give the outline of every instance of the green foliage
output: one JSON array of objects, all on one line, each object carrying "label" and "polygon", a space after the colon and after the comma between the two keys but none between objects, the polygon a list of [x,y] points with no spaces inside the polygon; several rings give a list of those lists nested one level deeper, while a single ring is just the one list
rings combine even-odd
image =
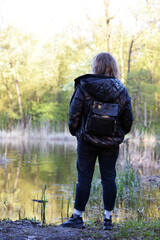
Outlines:
[{"label": "green foliage", "polygon": [[[98,53],[102,51],[107,51],[107,32],[106,23],[102,15],[100,18],[91,23],[90,27],[86,30],[76,27],[70,29],[66,29],[62,32],[47,39],[40,39],[33,35],[11,26],[5,28],[1,28],[0,45],[0,103],[1,127],[5,127],[11,125],[15,122],[23,119],[26,124],[29,119],[39,122],[43,121],[58,122],[67,122],[69,100],[72,94],[74,85],[73,79],[78,76],[90,72],[92,59]],[[118,61],[121,73],[121,79],[129,91],[132,99],[136,127],[153,127],[157,129],[160,107],[160,69],[159,53],[160,49],[159,14],[160,4],[156,1],[139,2],[139,11],[133,16],[132,10],[130,13],[135,21],[136,25],[131,34],[130,28],[128,28],[111,20],[111,31],[110,38],[112,49],[112,53]],[[130,43],[133,42],[132,49]],[[129,53],[130,49],[130,61],[129,60]]]},{"label": "green foliage", "polygon": [[[115,215],[117,210],[125,207],[126,212],[127,211],[132,211],[134,218],[138,220],[145,219],[148,214],[148,205],[150,201],[151,196],[150,189],[145,190],[143,185],[140,181],[140,176],[137,171],[138,170],[134,170],[130,163],[127,161],[122,170],[118,172],[116,179],[117,189],[117,194],[115,208]],[[99,166],[96,166],[94,175],[93,177],[91,190],[90,195],[89,202],[86,209],[86,213],[88,216],[88,211],[92,211],[94,212],[93,217],[94,220],[97,220],[102,219],[103,211],[102,189],[100,174],[98,167]],[[144,196],[144,192],[145,194],[145,199]],[[91,213],[91,217],[92,219],[92,215]]]},{"label": "green foliage", "polygon": [[126,166],[125,164],[124,169],[121,174],[120,172],[117,176],[116,180],[118,188],[117,195],[117,201],[124,200],[126,199],[127,201],[130,200],[134,200],[135,195],[140,191],[140,181],[139,176],[135,170],[133,170],[133,169],[129,163],[130,162],[126,162]]},{"label": "green foliage", "polygon": [[115,226],[114,237],[117,239],[140,239],[138,238],[143,239],[159,239],[160,235],[160,223],[157,219],[154,219],[150,220],[144,220],[138,221],[132,220],[124,222],[126,223],[121,223],[115,224]]},{"label": "green foliage", "polygon": [[52,102],[47,104],[45,103],[38,104],[38,103],[33,101],[32,103],[32,107],[30,111],[29,112],[30,115],[32,115],[34,120],[37,119],[42,119],[40,120],[46,119],[44,120],[49,120],[53,118],[53,111],[54,107]]}]

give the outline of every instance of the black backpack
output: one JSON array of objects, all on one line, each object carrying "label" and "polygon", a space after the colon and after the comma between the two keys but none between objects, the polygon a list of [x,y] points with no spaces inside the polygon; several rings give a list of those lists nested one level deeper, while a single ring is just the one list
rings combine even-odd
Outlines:
[{"label": "black backpack", "polygon": [[99,136],[114,137],[116,132],[118,115],[118,104],[112,103],[98,102],[100,101],[93,100],[91,105],[89,114],[88,114],[85,126],[85,129],[86,133],[91,134],[95,136]]}]

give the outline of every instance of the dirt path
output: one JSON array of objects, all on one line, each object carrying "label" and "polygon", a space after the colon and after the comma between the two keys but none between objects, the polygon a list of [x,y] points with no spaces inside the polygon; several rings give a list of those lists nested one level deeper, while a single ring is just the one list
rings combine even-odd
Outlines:
[{"label": "dirt path", "polygon": [[31,222],[27,220],[22,220],[24,221],[1,221],[0,224],[0,240],[65,240],[63,239],[72,240],[93,240],[97,239],[102,240],[108,240],[106,239],[114,240],[112,231],[108,232],[103,230],[103,228],[96,227],[92,228],[93,227],[87,227],[84,229],[76,229],[64,228],[57,226],[49,226],[41,227],[40,223],[35,222]]}]

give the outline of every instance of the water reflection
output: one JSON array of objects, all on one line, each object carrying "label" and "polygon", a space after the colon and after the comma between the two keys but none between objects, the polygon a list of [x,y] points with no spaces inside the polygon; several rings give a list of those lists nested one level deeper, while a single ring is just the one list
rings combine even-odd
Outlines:
[{"label": "water reflection", "polygon": [[[76,142],[71,140],[71,141],[62,142],[44,141],[35,141],[25,142],[21,141],[1,142],[0,145],[1,150],[0,163],[0,209],[1,218],[9,218],[14,220],[26,217],[40,219],[41,217],[41,204],[32,201],[32,199],[41,199],[41,188],[45,183],[47,187],[46,194],[46,198],[48,202],[46,206],[46,219],[47,223],[59,223],[61,218],[65,218],[73,212],[74,188],[76,180]],[[148,153],[148,162],[150,161],[152,168],[145,168],[142,163],[143,155],[145,151],[145,146],[140,152],[138,145],[126,143],[122,144],[117,166],[117,172],[122,172],[127,158],[132,163],[133,167],[137,168],[141,176],[141,180],[143,183],[143,190],[144,200],[139,206],[139,210],[137,210],[137,200],[131,207],[128,200],[116,203],[115,213],[114,217],[116,221],[128,218],[137,214],[137,211],[142,211],[148,214],[158,217],[158,206],[160,194],[159,191],[159,161],[157,147],[152,148]],[[97,206],[91,206],[89,211],[87,209],[86,218],[88,218],[97,210]],[[140,160],[138,163],[134,160],[139,155]],[[152,161],[154,155],[154,166]],[[146,208],[143,210],[143,205]]]},{"label": "water reflection", "polygon": [[[40,220],[40,204],[31,202],[31,199],[41,199],[41,186],[45,183],[47,186],[47,199],[49,203],[46,209],[47,220],[53,221],[53,218],[58,218],[61,211],[61,202],[62,194],[65,195],[70,192],[73,185],[72,182],[75,181],[75,142],[60,143],[46,142],[29,142],[31,143],[20,142],[22,143],[14,142],[8,143],[1,143],[1,156],[5,157],[6,160],[1,161],[0,171],[1,201],[1,218],[10,218],[14,220],[18,218],[20,211],[21,217],[27,217],[32,218],[35,216]],[[50,216],[52,212],[54,216]]]}]

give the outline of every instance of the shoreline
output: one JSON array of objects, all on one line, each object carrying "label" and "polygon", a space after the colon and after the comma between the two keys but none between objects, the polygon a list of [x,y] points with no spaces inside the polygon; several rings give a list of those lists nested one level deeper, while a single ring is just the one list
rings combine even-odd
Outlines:
[{"label": "shoreline", "polygon": [[28,239],[39,240],[56,240],[60,239],[73,240],[73,239],[80,240],[93,240],[97,239],[102,240],[111,240],[130,239],[134,240],[143,239],[160,239],[160,219],[152,219],[136,221],[135,220],[129,221],[124,222],[126,223],[119,223],[117,224],[113,223],[113,228],[111,231],[107,231],[103,230],[103,223],[97,220],[91,223],[86,224],[85,229],[81,229],[63,228],[57,225],[41,225],[40,222],[36,222],[31,220],[23,219],[12,222],[14,221],[8,220],[4,220],[0,221],[0,239],[5,240],[11,239],[20,240]]}]

